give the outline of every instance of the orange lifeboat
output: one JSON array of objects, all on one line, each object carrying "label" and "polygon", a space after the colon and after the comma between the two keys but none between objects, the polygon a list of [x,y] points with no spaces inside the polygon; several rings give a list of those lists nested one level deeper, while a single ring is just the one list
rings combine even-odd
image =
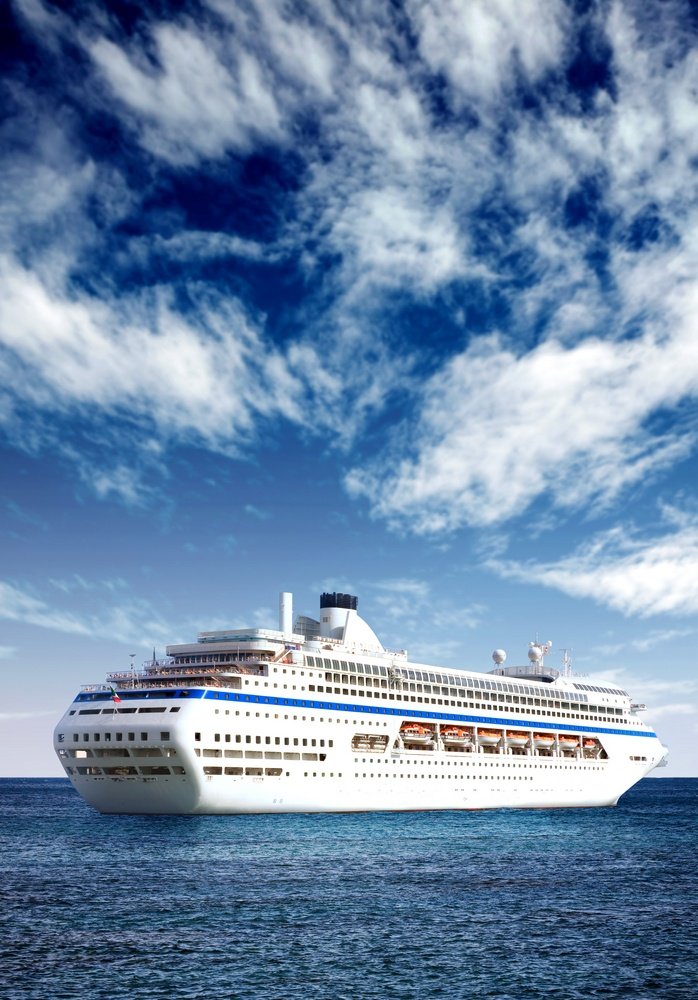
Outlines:
[{"label": "orange lifeboat", "polygon": [[576,750],[579,746],[579,739],[573,735],[564,734],[559,737],[559,745],[562,750]]},{"label": "orange lifeboat", "polygon": [[522,747],[526,745],[528,741],[528,735],[526,732],[514,731],[506,731],[506,738],[509,745],[515,747]]},{"label": "orange lifeboat", "polygon": [[466,745],[470,743],[470,735],[469,731],[462,727],[450,725],[441,728],[441,738],[445,744],[461,746]]},{"label": "orange lifeboat", "polygon": [[400,731],[400,735],[406,743],[421,745],[426,745],[432,742],[434,737],[434,733],[432,729],[419,723],[413,722],[402,723]]},{"label": "orange lifeboat", "polygon": [[550,749],[554,742],[554,738],[551,734],[538,733],[534,733],[533,740],[534,746],[538,749]]},{"label": "orange lifeboat", "polygon": [[477,732],[478,740],[481,745],[495,745],[499,743],[502,737],[502,732],[498,730],[482,729],[478,729]]}]

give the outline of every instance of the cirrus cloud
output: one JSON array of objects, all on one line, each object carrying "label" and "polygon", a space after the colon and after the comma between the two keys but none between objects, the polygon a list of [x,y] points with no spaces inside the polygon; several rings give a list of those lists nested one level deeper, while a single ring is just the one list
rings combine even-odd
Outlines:
[{"label": "cirrus cloud", "polygon": [[518,580],[535,580],[537,584],[558,589],[575,597],[588,598],[608,605],[630,615],[695,615],[698,611],[698,520],[668,509],[665,517],[671,522],[664,534],[647,538],[618,527],[593,537],[572,554],[553,563],[518,562],[502,560],[491,560],[488,567],[504,578]]}]

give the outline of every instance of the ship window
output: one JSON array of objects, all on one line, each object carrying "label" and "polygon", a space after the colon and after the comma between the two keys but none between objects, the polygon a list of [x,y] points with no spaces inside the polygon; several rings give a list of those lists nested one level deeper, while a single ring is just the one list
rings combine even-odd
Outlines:
[{"label": "ship window", "polygon": [[78,742],[79,740],[79,736],[77,733],[73,733],[73,742]]},{"label": "ship window", "polygon": [[169,740],[170,738],[170,732],[168,731],[161,731],[160,734],[160,739],[163,740]]},{"label": "ship window", "polygon": [[[196,731],[194,735],[195,741],[200,741],[201,739],[201,733]],[[129,734],[129,738],[132,738],[132,734]]]},{"label": "ship window", "polygon": [[141,732],[140,737],[141,737],[141,741],[147,741],[148,737],[148,733],[146,732]]}]

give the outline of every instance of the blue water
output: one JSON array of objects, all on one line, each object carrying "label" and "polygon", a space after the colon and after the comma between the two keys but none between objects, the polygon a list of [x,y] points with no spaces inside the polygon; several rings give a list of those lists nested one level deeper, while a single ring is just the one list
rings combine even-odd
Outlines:
[{"label": "blue water", "polygon": [[418,1000],[443,997],[509,1000],[589,1000],[593,998],[698,998],[697,863],[698,780],[648,779],[625,795],[616,809],[589,810],[240,817],[104,817],[89,809],[63,780],[0,780],[0,996],[3,1000],[119,998],[321,1000]]}]

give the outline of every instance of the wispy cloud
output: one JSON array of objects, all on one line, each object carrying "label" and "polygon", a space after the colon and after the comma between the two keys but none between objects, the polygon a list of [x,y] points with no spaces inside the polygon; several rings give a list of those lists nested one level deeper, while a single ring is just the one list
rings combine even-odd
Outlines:
[{"label": "wispy cloud", "polygon": [[694,703],[670,703],[655,706],[651,706],[650,713],[652,720],[662,718],[668,716],[689,716],[698,715],[698,706]]},{"label": "wispy cloud", "polygon": [[645,635],[627,641],[601,644],[594,646],[592,652],[602,656],[608,656],[615,655],[627,649],[642,653],[646,652],[652,649],[666,645],[676,639],[695,634],[698,639],[698,632],[693,629],[661,629],[651,631]]},{"label": "wispy cloud", "polygon": [[664,534],[647,537],[622,528],[616,528],[598,535],[583,545],[573,554],[554,563],[542,564],[531,561],[524,564],[501,560],[491,560],[488,564],[491,569],[505,578],[523,580],[535,579],[538,584],[556,588],[574,596],[603,602],[627,614],[646,616],[658,614],[694,615],[698,610],[698,519],[669,509],[665,513],[667,519],[674,522]]},{"label": "wispy cloud", "polygon": [[148,646],[154,642],[162,643],[171,642],[181,628],[181,623],[176,627],[162,619],[156,610],[148,601],[134,596],[115,602],[110,588],[86,583],[80,589],[85,593],[100,590],[107,595],[97,600],[95,610],[80,612],[58,608],[44,599],[32,588],[5,581],[0,581],[0,619],[13,621],[55,631],[97,639],[102,638]]},{"label": "wispy cloud", "polygon": [[478,341],[430,379],[423,390],[418,425],[407,449],[403,440],[387,463],[384,456],[367,470],[354,469],[346,480],[351,492],[369,497],[374,513],[422,532],[450,531],[464,524],[491,525],[521,514],[540,494],[549,493],[557,505],[570,508],[595,501],[609,502],[626,487],[685,457],[696,444],[695,429],[686,426],[653,433],[647,426],[653,413],[686,397],[698,395],[698,349],[689,316],[673,335],[659,338],[653,335],[618,343],[591,338],[569,348],[552,341],[519,356],[497,339]]},{"label": "wispy cloud", "polygon": [[13,518],[19,522],[33,527],[37,527],[44,531],[48,530],[48,524],[46,520],[29,511],[14,501],[6,501],[4,505],[5,508]]},{"label": "wispy cloud", "polygon": [[[86,12],[80,25],[36,0],[18,6],[59,72],[68,64],[71,99],[50,114],[44,98],[16,80],[11,111],[35,144],[3,158],[7,212],[0,221],[7,251],[0,266],[0,409],[12,441],[35,452],[60,442],[54,421],[90,421],[92,440],[108,435],[102,424],[118,419],[130,446],[102,464],[90,453],[86,434],[71,453],[84,482],[100,497],[147,504],[159,494],[147,475],[165,481],[170,447],[191,443],[237,457],[259,440],[260,429],[285,423],[352,453],[346,488],[389,523],[427,535],[512,521],[544,499],[555,513],[613,504],[630,488],[650,483],[695,451],[698,354],[694,332],[698,254],[693,168],[698,151],[696,64],[678,5],[618,3],[584,14],[561,2],[472,0],[466,17],[456,0],[410,0],[400,9],[376,3],[342,9],[314,2],[295,9],[275,0],[237,5],[208,0],[195,21],[184,12],[166,21],[144,11],[137,31],[120,32],[117,20]],[[250,202],[270,215],[258,229],[240,224],[237,210],[192,220],[177,198],[164,206],[156,196],[198,171],[222,191],[226,177],[240,195],[243,166],[252,153],[272,172],[292,157],[289,173]],[[272,276],[283,285],[290,272],[304,295],[289,308],[279,342],[250,289]],[[80,121],[109,114],[132,158],[105,157]],[[232,287],[219,288],[205,268],[221,258],[243,267]],[[586,80],[577,61],[585,44],[599,78]],[[197,263],[196,277],[172,274]],[[143,290],[130,286],[136,264]]]},{"label": "wispy cloud", "polygon": [[244,508],[245,513],[254,518],[261,521],[269,520],[272,516],[270,512],[252,504],[246,504]]},{"label": "wispy cloud", "polygon": [[406,578],[378,580],[370,585],[380,591],[385,591],[392,595],[396,594],[414,598],[420,600],[426,599],[430,591],[430,584],[425,581]]},{"label": "wispy cloud", "polygon": [[205,32],[191,24],[157,24],[152,31],[155,59],[148,64],[141,48],[131,56],[118,45],[105,38],[97,39],[89,45],[90,54],[119,99],[133,116],[143,144],[147,149],[177,165],[190,164],[194,158],[219,156],[228,149],[251,150],[256,140],[280,139],[282,135],[282,117],[274,95],[272,82],[258,60],[242,51],[221,51],[220,41],[213,33]]},{"label": "wispy cloud", "polygon": [[51,710],[36,711],[0,712],[0,721],[9,722],[51,716],[55,717],[55,709],[49,709]]}]

